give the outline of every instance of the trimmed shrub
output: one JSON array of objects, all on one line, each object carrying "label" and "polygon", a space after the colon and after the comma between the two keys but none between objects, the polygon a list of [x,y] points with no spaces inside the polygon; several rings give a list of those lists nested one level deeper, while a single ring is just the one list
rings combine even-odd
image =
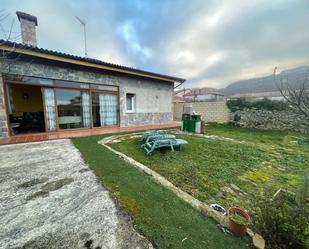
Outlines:
[{"label": "trimmed shrub", "polygon": [[255,217],[254,224],[255,230],[263,236],[266,241],[267,247],[265,248],[288,249],[302,249],[309,248],[309,219],[308,221],[309,213],[308,208],[306,204],[302,206],[296,204],[295,200],[291,196],[281,195],[272,201],[270,200],[261,200],[257,202],[258,212]]},{"label": "trimmed shrub", "polygon": [[228,100],[227,103],[228,108],[233,112],[237,111],[238,110],[242,110],[246,108],[248,109],[252,109],[252,108],[260,110],[268,110],[272,111],[276,110],[280,111],[287,110],[289,107],[288,103],[284,101],[274,100],[272,100],[265,98],[264,99],[252,102],[247,101],[243,98],[239,98],[239,99],[232,100]]}]

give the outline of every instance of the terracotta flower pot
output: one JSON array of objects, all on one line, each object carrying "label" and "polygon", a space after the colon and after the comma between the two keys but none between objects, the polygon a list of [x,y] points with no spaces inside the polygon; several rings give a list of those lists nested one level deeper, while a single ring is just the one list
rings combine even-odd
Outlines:
[{"label": "terracotta flower pot", "polygon": [[[229,218],[229,225],[230,229],[236,236],[240,236],[240,237],[245,235],[246,234],[246,230],[247,226],[243,224],[239,224]],[[228,209],[228,215],[235,213],[236,213],[242,216],[248,220],[252,220],[251,219],[248,213],[244,210],[240,208],[234,207]]]}]

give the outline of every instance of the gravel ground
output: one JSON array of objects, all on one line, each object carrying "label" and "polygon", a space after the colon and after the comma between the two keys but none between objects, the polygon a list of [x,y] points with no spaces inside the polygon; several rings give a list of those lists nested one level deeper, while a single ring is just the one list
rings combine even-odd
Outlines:
[{"label": "gravel ground", "polygon": [[131,220],[117,205],[95,175],[86,165],[78,151],[68,139],[14,145],[0,146],[0,248],[75,248],[112,249],[123,248],[152,248],[152,244],[134,230]]}]

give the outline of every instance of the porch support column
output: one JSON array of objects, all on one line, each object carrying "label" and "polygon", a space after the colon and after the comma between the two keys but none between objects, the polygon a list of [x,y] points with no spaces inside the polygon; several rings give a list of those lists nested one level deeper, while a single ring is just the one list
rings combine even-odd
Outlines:
[{"label": "porch support column", "polygon": [[6,107],[4,93],[4,89],[3,78],[1,74],[0,75],[0,137],[7,137],[8,135],[8,123],[6,112]]}]

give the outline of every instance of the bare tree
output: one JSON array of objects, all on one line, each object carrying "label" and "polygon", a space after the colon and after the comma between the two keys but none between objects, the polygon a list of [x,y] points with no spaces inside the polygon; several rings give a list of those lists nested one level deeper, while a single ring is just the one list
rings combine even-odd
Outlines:
[{"label": "bare tree", "polygon": [[[19,31],[14,31],[15,23],[14,18],[10,19],[10,13],[6,13],[4,9],[0,10],[0,39],[3,41],[0,41],[0,45],[4,45],[8,42],[12,43],[11,44],[11,48],[6,50],[0,50],[0,70],[1,72],[10,73],[11,69],[11,65],[12,65],[17,62],[16,61],[20,59],[21,55],[22,54],[16,54],[16,43],[20,44],[21,36],[21,32]],[[28,61],[28,67],[25,71],[26,73],[30,69],[31,63],[34,61],[30,61],[29,63]],[[22,45],[18,48],[27,49],[27,45]]]},{"label": "bare tree", "polygon": [[[278,83],[276,75],[277,66],[274,70],[274,79],[280,92],[283,97],[294,111],[302,117],[303,117],[306,125],[306,135],[305,142],[309,144],[309,81],[308,83],[309,69],[307,72],[302,82],[297,86],[292,87],[288,79],[284,80],[281,76]],[[308,167],[304,174],[304,182],[298,190],[296,194],[296,203],[300,206],[305,206],[307,201],[309,197],[309,169]]]},{"label": "bare tree", "polygon": [[[0,39],[4,41],[0,43],[0,45],[8,41],[15,43],[19,41],[21,37],[21,32],[14,31],[15,23],[14,19],[9,20],[10,14],[5,12],[6,11],[2,9],[1,11],[0,9]],[[8,27],[5,26],[7,25]]]},{"label": "bare tree", "polygon": [[276,74],[277,66],[274,70],[274,79],[280,92],[283,97],[294,111],[302,117],[304,118],[304,121],[306,125],[306,134],[308,142],[309,140],[309,83],[308,79],[309,73],[309,69],[305,76],[304,80],[296,87],[292,87],[291,84],[288,79],[283,79],[281,76],[278,80]]},{"label": "bare tree", "polygon": [[14,52],[15,48],[15,42],[19,39],[20,35],[21,34],[13,36],[13,34],[14,20],[10,21],[9,25],[9,29],[7,29],[6,24],[8,21],[10,14],[5,12],[7,11],[3,10],[0,10],[0,37],[2,41],[1,43],[0,41],[0,45],[4,45],[6,42],[10,41],[14,43],[14,44],[10,50],[1,50],[0,57],[0,64],[1,70],[2,72],[7,71],[8,71],[9,66],[8,66],[10,63],[7,64],[2,62],[9,62],[10,60],[10,55]]}]

